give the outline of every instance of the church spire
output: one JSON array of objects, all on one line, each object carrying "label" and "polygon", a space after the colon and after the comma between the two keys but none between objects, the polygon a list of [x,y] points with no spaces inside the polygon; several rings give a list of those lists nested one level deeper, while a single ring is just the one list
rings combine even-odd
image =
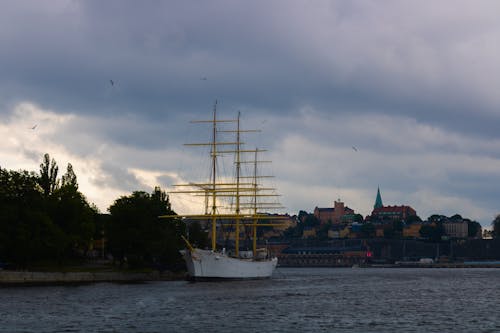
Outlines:
[{"label": "church spire", "polygon": [[381,198],[380,191],[379,187],[378,187],[376,200],[374,205],[374,209],[383,207],[382,199]]}]

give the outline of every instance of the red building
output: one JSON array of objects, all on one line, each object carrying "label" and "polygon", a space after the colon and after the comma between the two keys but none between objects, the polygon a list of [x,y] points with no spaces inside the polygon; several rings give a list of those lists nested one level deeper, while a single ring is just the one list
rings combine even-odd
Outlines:
[{"label": "red building", "polygon": [[342,218],[346,215],[350,215],[354,214],[354,210],[344,205],[345,204],[339,200],[334,202],[334,208],[320,208],[316,207],[314,211],[314,216],[320,221],[322,225],[330,222],[333,224],[339,224],[342,222]]},{"label": "red building", "polygon": [[416,211],[412,207],[403,205],[401,206],[386,206],[375,208],[374,209],[371,214],[371,220],[396,220],[405,221],[411,216],[417,216]]},{"label": "red building", "polygon": [[371,214],[370,220],[377,220],[381,221],[386,220],[393,220],[406,221],[411,216],[417,216],[416,211],[412,207],[408,206],[383,206],[383,205],[380,193],[380,189],[378,187],[377,193],[376,202],[375,200],[374,208]]}]

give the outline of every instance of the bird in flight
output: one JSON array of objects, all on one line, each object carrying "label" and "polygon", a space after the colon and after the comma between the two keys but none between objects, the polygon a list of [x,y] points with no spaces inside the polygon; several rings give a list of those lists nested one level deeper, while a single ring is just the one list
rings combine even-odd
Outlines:
[{"label": "bird in flight", "polygon": [[354,146],[352,146],[352,149],[357,152],[358,151],[356,147]]},{"label": "bird in flight", "polygon": [[199,79],[201,80],[207,80],[207,77],[203,77],[201,78]]},{"label": "bird in flight", "polygon": [[114,81],[112,80],[110,80],[110,83],[113,87],[114,85]]},{"label": "bird in flight", "polygon": [[30,128],[33,130],[35,130],[37,126],[37,124],[36,124]]}]

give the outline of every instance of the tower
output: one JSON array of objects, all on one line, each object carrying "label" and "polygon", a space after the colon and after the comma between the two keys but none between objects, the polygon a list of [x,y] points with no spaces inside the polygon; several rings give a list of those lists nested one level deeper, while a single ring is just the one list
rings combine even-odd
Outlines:
[{"label": "tower", "polygon": [[381,198],[380,191],[379,187],[378,187],[376,200],[374,205],[374,209],[378,208],[382,208],[383,206],[382,200]]}]

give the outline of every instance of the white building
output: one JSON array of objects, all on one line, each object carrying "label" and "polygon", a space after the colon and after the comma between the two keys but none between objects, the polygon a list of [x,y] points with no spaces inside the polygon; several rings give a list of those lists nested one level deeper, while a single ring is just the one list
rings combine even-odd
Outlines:
[{"label": "white building", "polygon": [[447,221],[443,223],[443,228],[445,235],[450,237],[451,238],[467,238],[468,236],[468,223],[465,221]]}]

